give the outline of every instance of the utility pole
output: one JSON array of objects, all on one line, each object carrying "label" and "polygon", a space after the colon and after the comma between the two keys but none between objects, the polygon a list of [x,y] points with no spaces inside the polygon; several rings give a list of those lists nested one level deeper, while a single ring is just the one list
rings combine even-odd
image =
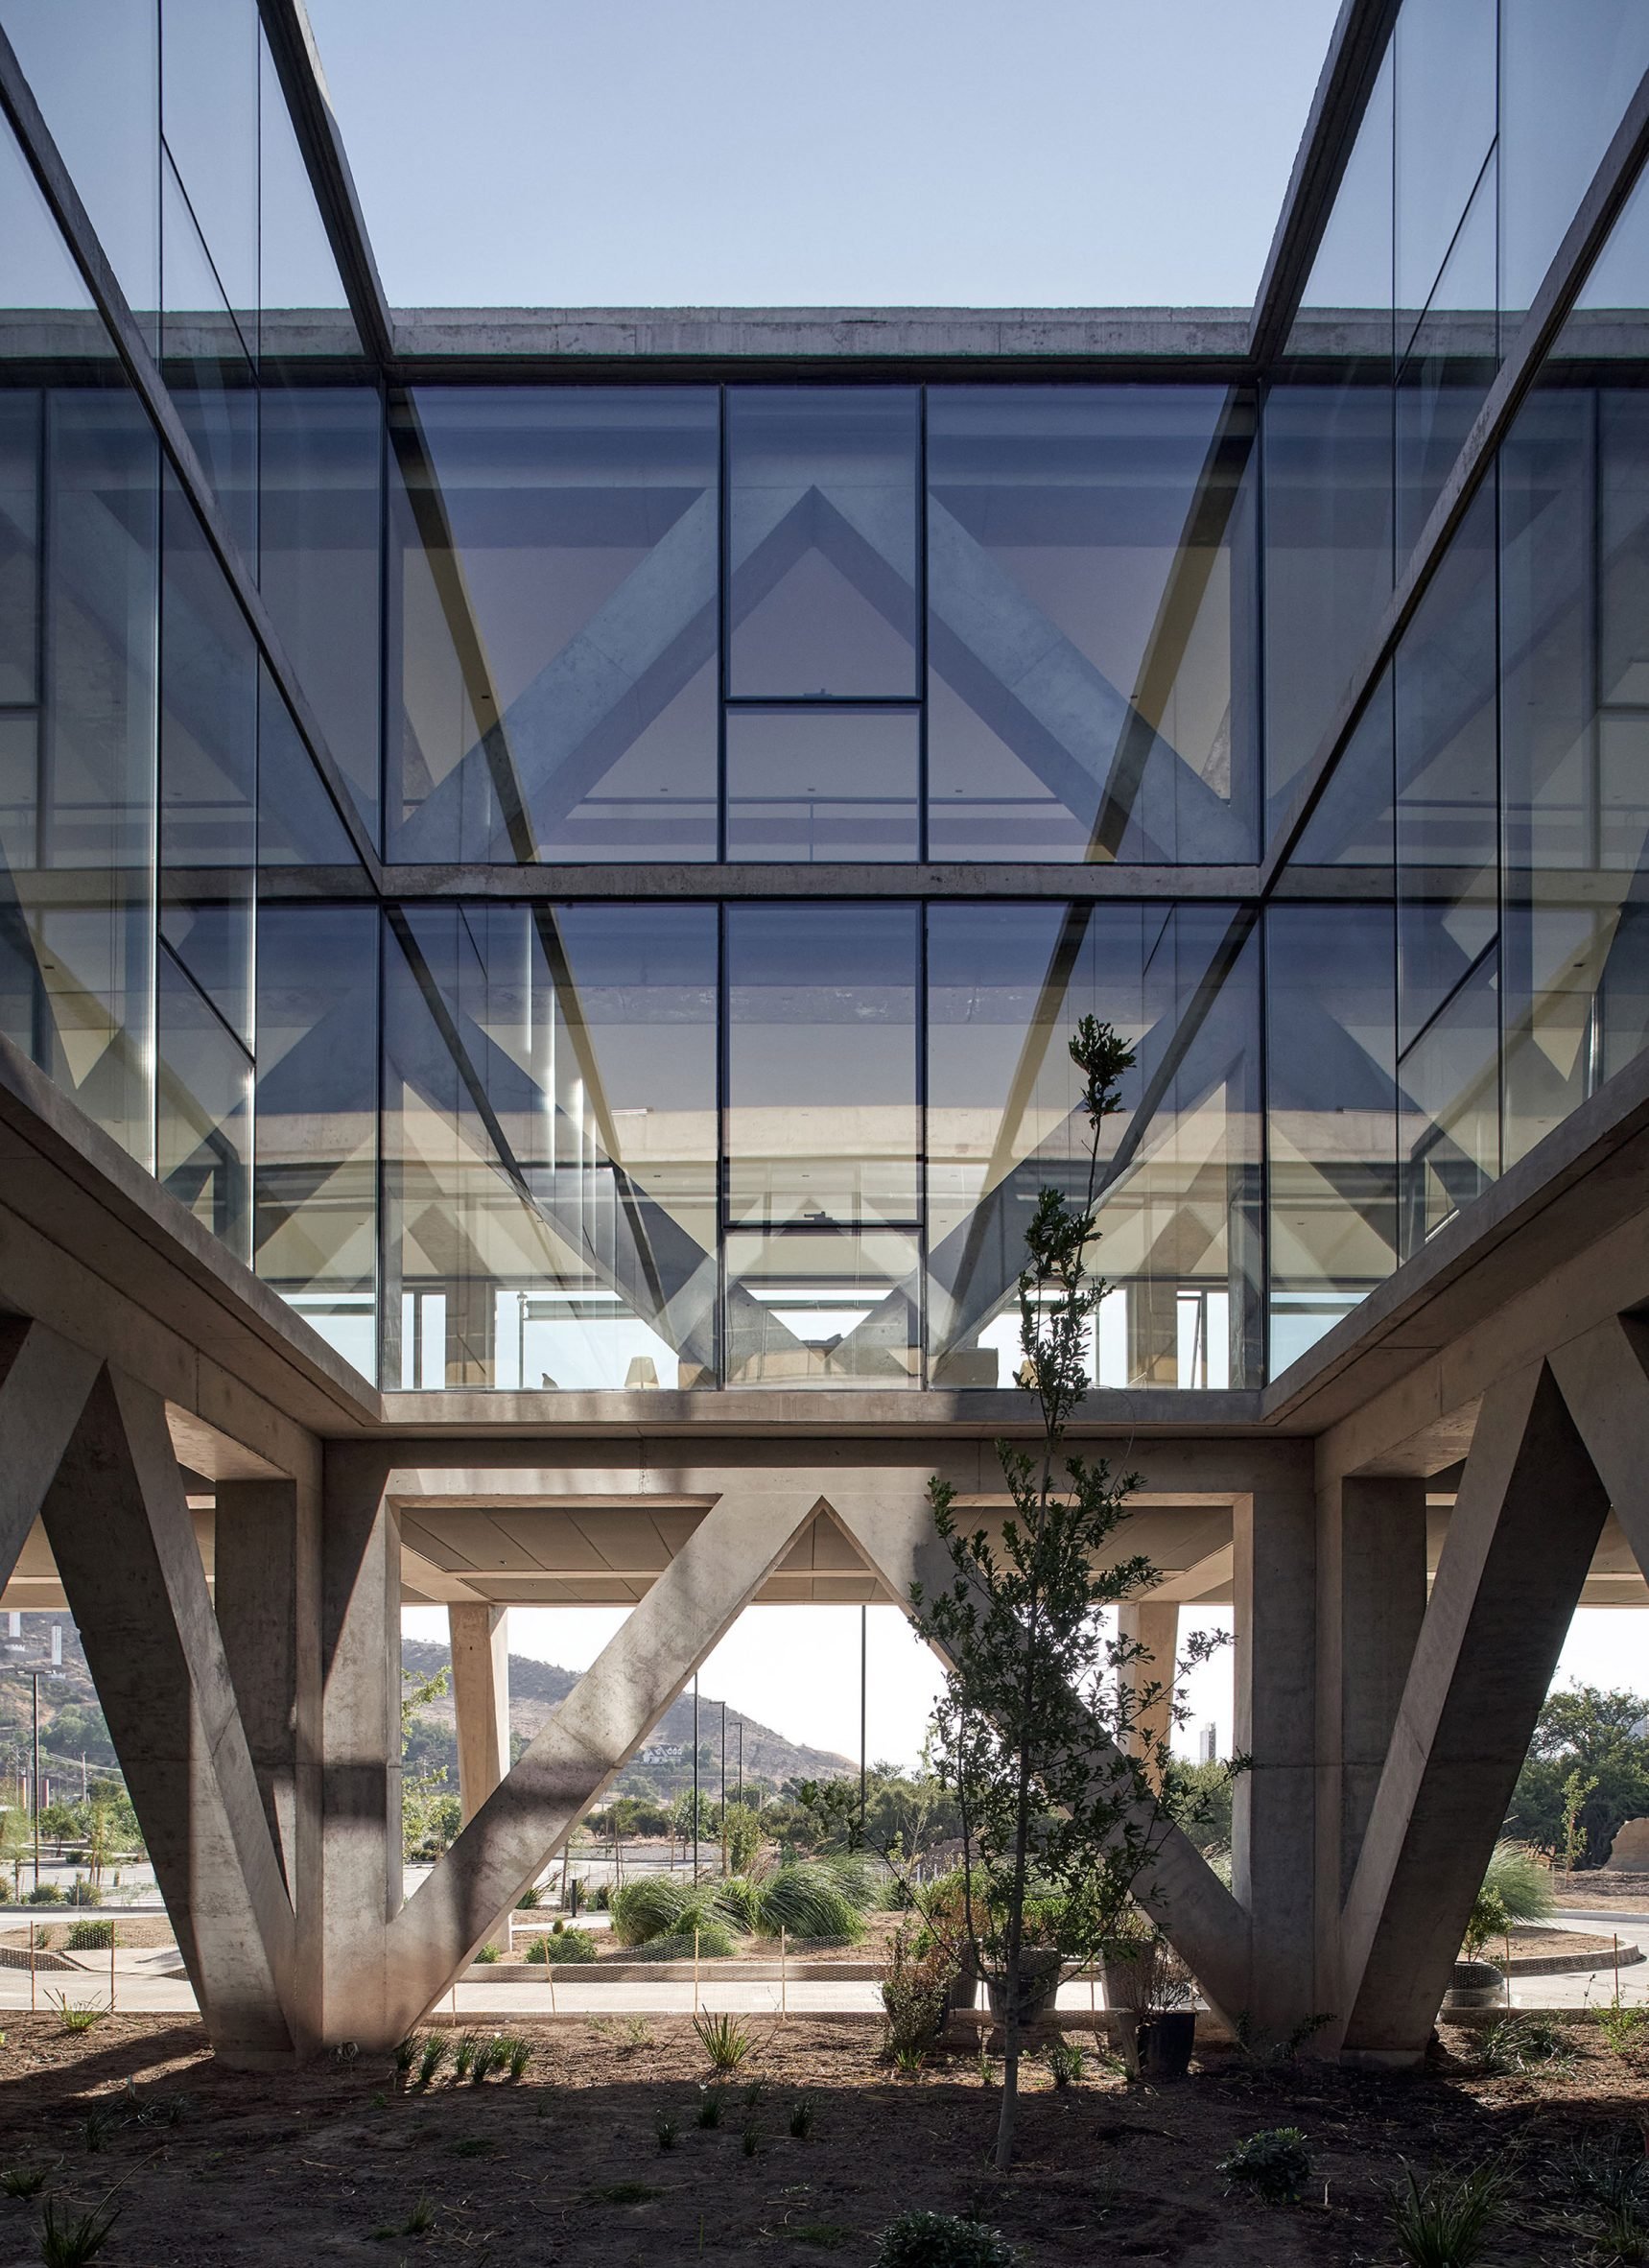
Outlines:
[{"label": "utility pole", "polygon": [[40,1885],[40,1762],[39,1740],[39,1670],[32,1672],[33,1682],[33,1761],[34,1886],[37,1892]]},{"label": "utility pole", "polygon": [[693,1784],[692,1788],[693,1836],[693,1873],[695,1883],[697,1879],[699,1857],[699,1679],[695,1670],[694,1680],[693,1723]]},{"label": "utility pole", "polygon": [[742,1807],[744,1802],[742,1758],[742,1718],[737,1724],[738,1755],[737,1780],[738,1789],[738,1800]]},{"label": "utility pole", "polygon": [[724,1878],[728,1869],[728,1851],[726,1810],[726,1704],[724,1700],[720,1706],[719,1780],[719,1794],[721,1870]]},{"label": "utility pole", "polygon": [[869,1722],[869,1695],[872,1689],[868,1667],[871,1661],[871,1611],[867,1605],[860,1609],[860,1826],[864,1826],[864,1794],[869,1777],[869,1752],[864,1741],[864,1729]]}]

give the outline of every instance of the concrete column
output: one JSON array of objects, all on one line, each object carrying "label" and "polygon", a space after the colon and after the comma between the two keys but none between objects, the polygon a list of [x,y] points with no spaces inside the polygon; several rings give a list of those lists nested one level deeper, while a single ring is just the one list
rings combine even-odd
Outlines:
[{"label": "concrete column", "polygon": [[1303,1445],[1302,1471],[1297,1484],[1276,1483],[1237,1500],[1234,1511],[1235,1749],[1252,1760],[1234,1784],[1233,1889],[1249,1915],[1251,1946],[1247,2015],[1259,2037],[1280,2039],[1314,2013],[1315,1745],[1315,1507],[1307,1445]]},{"label": "concrete column", "polygon": [[383,1495],[388,1467],[383,1453],[368,1443],[330,1443],[325,1452],[320,1575],[321,1908],[318,1935],[322,1970],[322,2036],[329,2044],[354,2039],[387,2044],[399,2032],[386,2014],[389,1997],[385,1933],[401,1902],[400,1560],[398,1524]]},{"label": "concrete column", "polygon": [[[1168,1741],[1172,1728],[1172,1690],[1176,1665],[1180,1609],[1177,1603],[1145,1598],[1119,1607],[1119,1635],[1123,1643],[1143,1645],[1149,1658],[1124,1666],[1120,1678],[1138,1703],[1129,1745],[1133,1753],[1144,1757],[1154,1784],[1159,1777],[1153,1760],[1161,1744]],[[1147,1704],[1138,1698],[1153,1686],[1163,1689],[1155,1700]]]},{"label": "concrete column", "polygon": [[486,1604],[452,1604],[448,1609],[453,1690],[457,1726],[461,1822],[466,1826],[503,1778],[509,1764],[507,1608]]},{"label": "concrete column", "polygon": [[216,1488],[214,1604],[225,1654],[271,1834],[290,1893],[296,1872],[297,1598],[296,1483],[289,1479],[222,1481]]}]

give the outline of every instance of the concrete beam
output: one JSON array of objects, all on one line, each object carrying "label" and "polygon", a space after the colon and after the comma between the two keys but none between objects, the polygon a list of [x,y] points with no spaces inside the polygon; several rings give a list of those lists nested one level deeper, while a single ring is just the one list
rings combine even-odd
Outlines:
[{"label": "concrete beam", "polygon": [[291,1894],[297,1878],[298,1555],[296,1482],[284,1480],[232,1480],[219,1484],[214,1527],[213,1604],[271,1837]]},{"label": "concrete beam", "polygon": [[1133,1729],[1125,1744],[1131,1753],[1144,1760],[1148,1777],[1160,1787],[1161,1776],[1157,1768],[1158,1754],[1170,1741],[1180,1614],[1179,1605],[1164,1599],[1160,1588],[1145,1597],[1119,1608],[1119,1640],[1126,1646],[1143,1649],[1139,1658],[1122,1666],[1120,1681],[1132,1700]]},{"label": "concrete beam", "polygon": [[294,1942],[294,1920],[159,1400],[106,1369],[94,1386],[44,1502],[43,1519],[177,1941],[215,2048],[226,2060],[254,2067],[290,2062],[298,2044],[291,2020]]},{"label": "concrete beam", "polygon": [[100,1370],[97,1358],[38,1324],[9,1321],[0,1324],[0,1589],[10,1580]]},{"label": "concrete beam", "polygon": [[1564,1399],[1609,1496],[1612,1508],[1645,1577],[1649,1579],[1649,1327],[1634,1318],[1624,1316],[1601,1325],[1554,1352],[1550,1364]]},{"label": "concrete beam", "polygon": [[448,1604],[448,1618],[459,1763],[461,1822],[466,1826],[505,1777],[510,1759],[507,1628],[507,1607],[488,1604]]},{"label": "concrete beam", "polygon": [[1538,1362],[1508,1378],[1486,1397],[1456,1500],[1342,1920],[1341,1990],[1336,2012],[1346,2051],[1378,2061],[1414,2061],[1425,2045],[1603,1524],[1608,1498],[1549,1369]]}]

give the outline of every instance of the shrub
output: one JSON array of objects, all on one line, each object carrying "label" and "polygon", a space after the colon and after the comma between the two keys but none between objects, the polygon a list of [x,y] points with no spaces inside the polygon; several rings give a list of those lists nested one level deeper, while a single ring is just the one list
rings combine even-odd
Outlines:
[{"label": "shrub", "polygon": [[719,2075],[732,2073],[741,2067],[754,2049],[753,2036],[730,2015],[712,2016],[702,2013],[694,2017],[694,2029],[711,2062],[713,2071]]},{"label": "shrub", "polygon": [[[691,1925],[686,1934],[655,1938],[634,1949],[638,1958],[646,1960],[692,1960],[695,1955],[695,1938]],[[697,1952],[700,1959],[717,1959],[728,1957],[735,1951],[734,1939],[723,1924],[707,1916],[697,1929]]]},{"label": "shrub", "polygon": [[516,1902],[516,1910],[535,1910],[541,1902],[541,1893],[537,1884],[532,1884],[521,1893]]},{"label": "shrub", "polygon": [[490,1965],[499,1962],[502,1956],[501,1949],[495,1943],[488,1942],[483,1944],[476,1951],[473,1957],[477,1965]]},{"label": "shrub", "polygon": [[1479,2048],[1480,2068],[1495,2075],[1517,2074],[1541,2066],[1562,2065],[1569,2061],[1570,2049],[1552,2018],[1536,2014],[1502,2018],[1484,2032]]},{"label": "shrub", "polygon": [[757,1883],[741,1875],[724,1878],[717,1889],[717,1905],[742,1930],[752,1933],[761,1927],[762,1891]]},{"label": "shrub", "polygon": [[476,2034],[472,2032],[464,2032],[456,2043],[453,2051],[453,2066],[455,2081],[461,2081],[467,2077],[478,2053],[481,2044]]},{"label": "shrub", "polygon": [[103,1894],[101,1887],[90,1882],[86,1878],[76,1875],[66,1895],[66,1902],[77,1907],[96,1907],[103,1903]]},{"label": "shrub", "polygon": [[24,1903],[33,1905],[51,1904],[56,1905],[65,1902],[63,1890],[58,1885],[50,1882],[35,1885],[26,1896]]},{"label": "shrub", "polygon": [[1608,2044],[1614,2053],[1623,2054],[1637,2043],[1639,2034],[1649,2023],[1649,2006],[1622,2004],[1601,2009],[1598,2014],[1598,2027]]},{"label": "shrub", "polygon": [[887,2044],[896,2062],[903,2051],[914,2051],[918,2056],[931,2046],[945,2023],[949,2006],[949,1995],[956,1973],[952,1956],[942,1948],[931,1942],[926,1952],[916,1953],[908,1928],[900,1928],[893,1941],[890,1971],[881,1989],[887,2024]]},{"label": "shrub", "polygon": [[764,1935],[776,1938],[783,1929],[791,1937],[857,1942],[865,1931],[859,1904],[846,1889],[829,1861],[804,1860],[783,1866],[759,1886],[759,1926]]},{"label": "shrub", "polygon": [[1495,1845],[1484,1878],[1484,1888],[1496,1895],[1513,1923],[1545,1919],[1552,1911],[1555,1903],[1549,1872],[1526,1846],[1503,1839]]},{"label": "shrub", "polygon": [[70,1951],[106,1950],[114,1948],[116,1925],[112,1920],[78,1921],[69,1925],[66,1938],[66,1949]]},{"label": "shrub", "polygon": [[721,2115],[721,2097],[719,2089],[712,2087],[704,2090],[701,2095],[695,2123],[701,2129],[715,2129],[719,2127]]},{"label": "shrub", "polygon": [[29,2167],[11,2167],[0,2171],[0,2194],[16,2198],[34,2197],[44,2187],[47,2176],[43,2169]]},{"label": "shrub", "polygon": [[594,1934],[576,1928],[560,1927],[551,1933],[535,1936],[528,1946],[526,1957],[529,1963],[560,1963],[577,1964],[594,1962],[599,1955]]},{"label": "shrub", "polygon": [[94,2004],[70,2003],[64,1995],[55,1996],[63,2029],[72,2034],[89,2032],[104,2012]]},{"label": "shrub", "polygon": [[719,1906],[714,1886],[674,1879],[667,1875],[641,1876],[614,1891],[611,1905],[613,1935],[624,1947],[640,1947],[661,1937],[691,1937],[695,1927],[719,1926],[725,1935],[729,1915]]},{"label": "shrub", "polygon": [[1409,2268],[1472,2268],[1481,2257],[1489,2228],[1501,2196],[1501,2183],[1489,2167],[1481,2166],[1457,2179],[1440,2175],[1421,2185],[1411,2169],[1405,2169],[1407,2185],[1395,2195],[1392,2210],[1393,2227],[1400,2254]]},{"label": "shrub", "polygon": [[1297,2202],[1310,2177],[1310,2161],[1306,2137],[1294,2126],[1260,2131],[1241,2141],[1218,2164],[1229,2183],[1244,2183],[1268,2206]]},{"label": "shrub", "polygon": [[416,2084],[421,2088],[428,2088],[449,2053],[451,2044],[446,2033],[433,2030],[423,2041],[418,2059]]},{"label": "shrub", "polygon": [[790,2105],[787,2128],[793,2138],[806,2139],[811,2137],[814,2115],[813,2103],[807,2096],[800,2096]]},{"label": "shrub", "polygon": [[497,2069],[504,2067],[507,2054],[507,2045],[503,2037],[495,2034],[476,2044],[469,2069],[469,2077],[472,2085],[481,2085]]},{"label": "shrub", "polygon": [[1047,2050],[1047,2059],[1056,2089],[1064,2089],[1080,2080],[1083,2074],[1085,2058],[1082,2049],[1073,2043],[1061,2037],[1051,2042]]},{"label": "shrub", "polygon": [[873,2268],[1013,2268],[1020,2256],[1000,2233],[977,2221],[913,2209],[901,2214],[883,2230]]}]

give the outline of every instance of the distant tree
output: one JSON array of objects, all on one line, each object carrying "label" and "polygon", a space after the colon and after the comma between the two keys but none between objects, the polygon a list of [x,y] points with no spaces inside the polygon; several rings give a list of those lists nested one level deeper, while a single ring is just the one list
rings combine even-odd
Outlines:
[{"label": "distant tree", "polygon": [[1189,1837],[1206,1854],[1229,1849],[1232,1840],[1235,1783],[1230,1765],[1222,1762],[1194,1762],[1175,1758],[1168,1765],[1169,1784],[1175,1794],[1175,1808]]},{"label": "distant tree", "polygon": [[33,1860],[34,1845],[33,1824],[28,1813],[19,1806],[8,1806],[0,1809],[0,1869],[10,1869],[12,1877],[12,1902],[21,1902],[21,1873],[24,1866]]},{"label": "distant tree", "polygon": [[430,1722],[420,1714],[450,1689],[451,1669],[449,1664],[427,1675],[404,1670],[401,1705],[402,1747],[402,1829],[404,1856],[412,1860],[439,1857],[459,1832],[462,1811],[459,1797],[448,1786],[449,1767],[430,1759]]},{"label": "distant tree", "polygon": [[59,1708],[52,1717],[47,1729],[53,1753],[61,1757],[79,1758],[83,1755],[90,1764],[108,1766],[116,1761],[115,1753],[104,1713],[100,1706],[70,1701]]},{"label": "distant tree", "polygon": [[1514,1792],[1508,1823],[1512,1832],[1548,1852],[1556,1859],[1589,1869],[1604,1865],[1622,1821],[1649,1813],[1649,1736],[1637,1729],[1649,1718],[1649,1700],[1629,1690],[1572,1686],[1549,1694],[1540,1713],[1530,1749]]}]

